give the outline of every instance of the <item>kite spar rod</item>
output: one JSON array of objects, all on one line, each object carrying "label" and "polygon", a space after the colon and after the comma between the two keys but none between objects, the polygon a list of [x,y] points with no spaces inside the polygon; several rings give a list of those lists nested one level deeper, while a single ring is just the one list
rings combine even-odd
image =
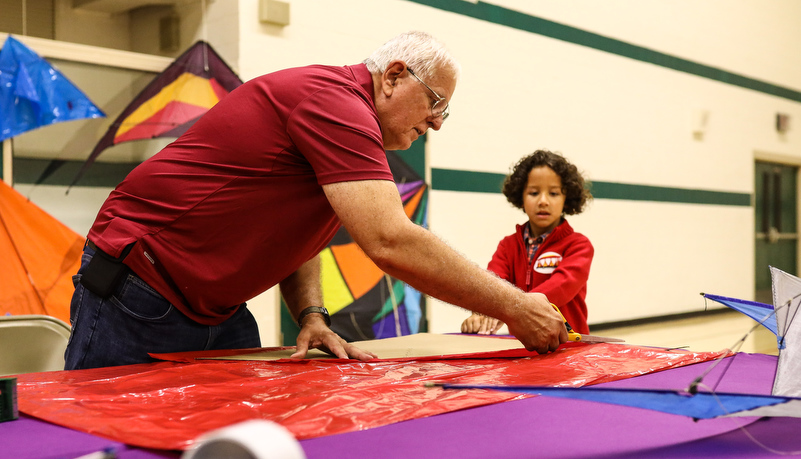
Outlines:
[{"label": "kite spar rod", "polygon": [[207,28],[206,5],[206,0],[201,0],[202,16],[202,20],[203,40],[204,44],[203,48],[203,52],[204,68],[205,72],[209,73],[208,56],[208,37]]},{"label": "kite spar rod", "polygon": [[384,276],[387,283],[392,304],[393,309],[393,313],[395,321],[395,326],[396,336],[398,337],[402,336],[402,334],[399,317],[398,304],[397,300],[395,296],[390,276],[385,273]]},{"label": "kite spar rod", "polygon": [[27,36],[27,2],[26,0],[22,0],[22,34],[23,36]]}]

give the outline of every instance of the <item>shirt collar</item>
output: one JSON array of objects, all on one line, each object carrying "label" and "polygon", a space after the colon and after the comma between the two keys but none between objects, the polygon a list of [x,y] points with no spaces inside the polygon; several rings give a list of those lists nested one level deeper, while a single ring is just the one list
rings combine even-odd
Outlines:
[{"label": "shirt collar", "polygon": [[552,231],[547,232],[543,234],[536,238],[532,238],[530,227],[530,223],[524,224],[523,235],[527,246],[534,244],[538,245],[545,241],[546,238],[550,235]]}]

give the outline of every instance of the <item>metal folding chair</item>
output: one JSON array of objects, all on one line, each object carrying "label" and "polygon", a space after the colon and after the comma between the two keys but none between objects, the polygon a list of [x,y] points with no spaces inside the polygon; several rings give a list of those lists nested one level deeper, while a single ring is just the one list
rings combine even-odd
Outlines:
[{"label": "metal folding chair", "polygon": [[62,320],[47,315],[9,315],[0,317],[0,376],[15,374],[46,371],[63,370],[64,364],[64,354],[70,335],[70,326]]}]

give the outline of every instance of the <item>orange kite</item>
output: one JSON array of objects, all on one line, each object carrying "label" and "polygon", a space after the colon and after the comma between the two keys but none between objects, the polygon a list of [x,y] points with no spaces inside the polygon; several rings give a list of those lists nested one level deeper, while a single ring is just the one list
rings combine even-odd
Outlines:
[{"label": "orange kite", "polygon": [[45,314],[69,322],[69,312],[70,300],[74,289],[71,278],[78,270],[85,239],[34,204],[4,182],[0,181],[0,315]]}]

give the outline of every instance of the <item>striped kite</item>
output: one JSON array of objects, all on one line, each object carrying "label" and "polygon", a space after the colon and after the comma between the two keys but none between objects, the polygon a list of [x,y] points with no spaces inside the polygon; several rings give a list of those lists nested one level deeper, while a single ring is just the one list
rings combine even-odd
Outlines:
[{"label": "striped kite", "polygon": [[224,96],[242,84],[241,80],[220,57],[209,44],[203,41],[198,41],[171,64],[160,74],[132,101],[112,124],[93,150],[76,176],[70,186],[75,185],[104,149],[123,142],[163,137],[179,137]]}]

